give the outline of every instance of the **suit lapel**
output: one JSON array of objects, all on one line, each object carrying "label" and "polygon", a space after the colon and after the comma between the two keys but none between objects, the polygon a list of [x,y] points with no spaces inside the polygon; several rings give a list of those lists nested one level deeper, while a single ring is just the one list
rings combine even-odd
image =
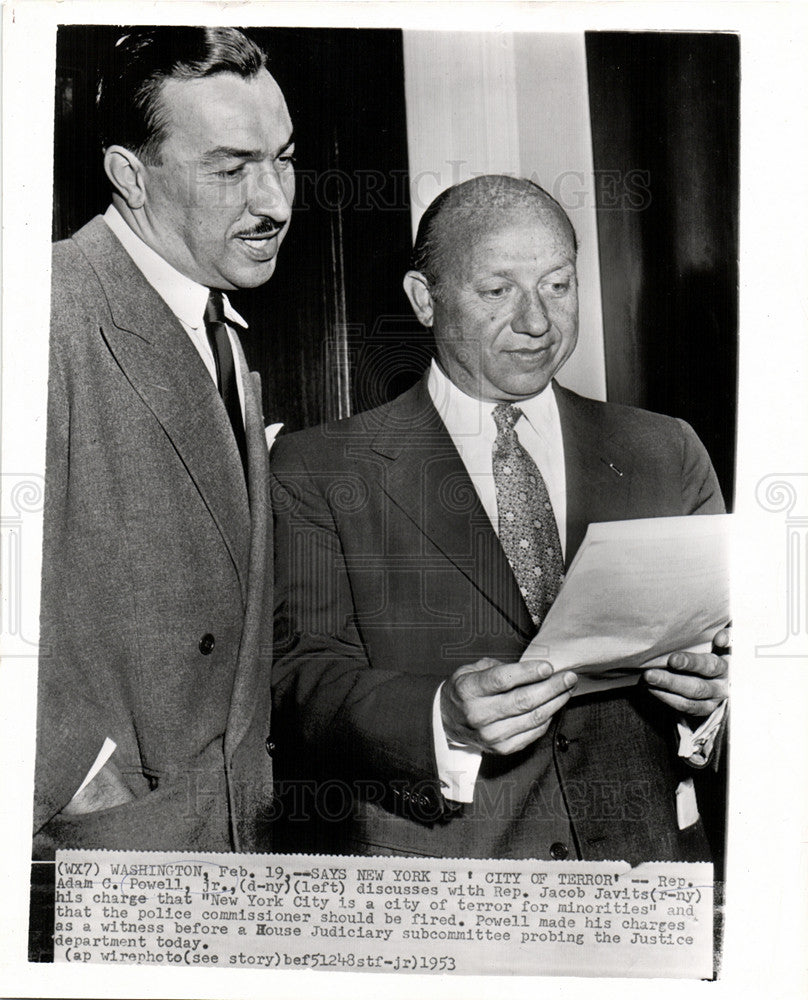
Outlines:
[{"label": "suit lapel", "polygon": [[506,557],[464,465],[428,394],[425,378],[413,388],[390,405],[384,424],[373,441],[372,449],[390,461],[382,476],[382,489],[419,529],[500,612],[527,642],[535,630]]},{"label": "suit lapel", "polygon": [[250,518],[244,476],[224,405],[196,349],[176,318],[146,280],[101,218],[88,225],[76,239],[96,272],[107,297],[113,324],[101,331],[122,372],[161,425],[189,473],[220,532],[234,562],[246,600],[246,578],[249,552]]},{"label": "suit lapel", "polygon": [[589,523],[627,519],[630,515],[629,501],[634,461],[630,451],[617,435],[605,430],[599,417],[597,404],[554,383],[554,388],[560,416],[564,449],[566,477],[567,517],[565,562],[569,566],[582,541]]},{"label": "suit lapel", "polygon": [[268,487],[269,466],[261,402],[261,380],[257,373],[249,372],[240,348],[237,361],[241,367],[245,401],[245,425],[247,444],[250,510],[252,522],[248,577],[249,583],[241,645],[226,729],[224,751],[228,762],[246,733],[257,706],[256,687],[261,669],[271,670],[271,649],[264,646],[264,636],[272,631],[264,628],[264,616],[272,611],[271,591],[273,552]]}]

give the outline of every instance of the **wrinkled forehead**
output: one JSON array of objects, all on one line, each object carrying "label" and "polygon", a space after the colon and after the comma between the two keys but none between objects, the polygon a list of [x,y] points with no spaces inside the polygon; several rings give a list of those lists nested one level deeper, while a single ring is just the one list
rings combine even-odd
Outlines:
[{"label": "wrinkled forehead", "polygon": [[461,206],[447,210],[435,232],[435,276],[440,282],[452,274],[459,275],[483,263],[488,255],[501,251],[505,235],[518,231],[523,243],[535,247],[537,254],[551,253],[575,260],[575,236],[567,217],[552,203],[532,198],[517,205],[502,206],[481,204]]}]

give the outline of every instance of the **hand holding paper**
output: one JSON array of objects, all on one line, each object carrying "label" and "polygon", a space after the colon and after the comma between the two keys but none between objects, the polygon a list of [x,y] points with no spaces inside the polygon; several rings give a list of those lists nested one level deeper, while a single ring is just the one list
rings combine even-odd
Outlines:
[{"label": "hand holding paper", "polygon": [[720,651],[729,649],[730,634],[728,629],[722,629],[713,639],[713,647],[720,652],[713,653],[677,652],[668,657],[667,669],[654,668],[645,671],[644,678],[652,694],[678,712],[699,717],[709,716],[728,696],[728,674],[729,664],[727,655],[722,655]]},{"label": "hand holding paper", "polygon": [[573,672],[555,672],[549,663],[523,661],[517,664],[506,664],[491,658],[485,658],[460,668],[443,684],[441,691],[441,713],[444,731],[450,741],[485,752],[500,754],[514,753],[541,737],[548,729],[553,716],[568,700],[577,680]]}]

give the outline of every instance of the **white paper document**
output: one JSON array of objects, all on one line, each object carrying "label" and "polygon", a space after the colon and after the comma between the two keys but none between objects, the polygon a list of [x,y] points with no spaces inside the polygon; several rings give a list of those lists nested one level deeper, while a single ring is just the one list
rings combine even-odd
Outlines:
[{"label": "white paper document", "polygon": [[643,668],[656,662],[663,663],[669,654],[678,650],[709,651],[714,634],[730,621],[728,561],[730,514],[643,519],[591,524],[567,574],[564,585],[522,660],[550,660],[556,671],[573,670],[580,675],[574,694],[579,695],[636,682]]}]

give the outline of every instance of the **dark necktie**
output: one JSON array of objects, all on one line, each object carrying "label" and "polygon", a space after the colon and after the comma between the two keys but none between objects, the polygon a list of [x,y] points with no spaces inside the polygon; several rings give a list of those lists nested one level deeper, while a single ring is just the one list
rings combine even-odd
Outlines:
[{"label": "dark necktie", "polygon": [[205,327],[212,350],[216,366],[217,386],[222,397],[232,428],[241,459],[246,479],[247,473],[247,451],[245,430],[241,410],[236,379],[234,359],[225,321],[222,293],[211,289],[205,309],[204,316]]},{"label": "dark necktie", "polygon": [[556,520],[545,482],[538,468],[519,442],[513,426],[523,414],[520,408],[502,402],[492,411],[498,433],[493,446],[493,472],[497,499],[500,542],[510,564],[533,622],[538,629],[556,597],[564,577],[564,564]]}]

